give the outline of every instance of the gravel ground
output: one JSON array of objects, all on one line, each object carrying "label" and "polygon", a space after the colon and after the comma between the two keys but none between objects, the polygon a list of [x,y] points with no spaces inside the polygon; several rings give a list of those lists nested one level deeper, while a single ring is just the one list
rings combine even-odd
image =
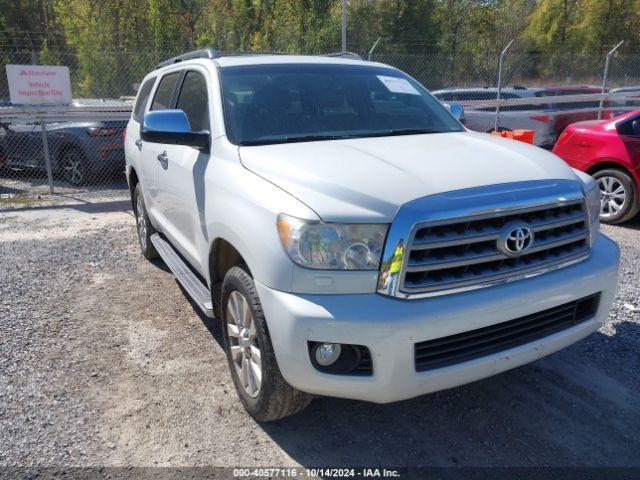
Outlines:
[{"label": "gravel ground", "polygon": [[19,209],[0,206],[0,466],[338,466],[343,465],[454,466],[640,466],[640,375],[638,347],[640,337],[640,269],[640,219],[624,226],[602,228],[622,246],[621,288],[610,317],[600,331],[573,346],[538,362],[470,385],[387,406],[319,397],[305,412],[275,424],[258,424],[238,404],[221,346],[221,333],[216,323],[200,316],[163,264],[144,261],[138,251],[133,218],[127,200],[113,199],[94,204],[89,196],[75,197]]},{"label": "gravel ground", "polygon": [[38,206],[69,203],[69,201],[83,201],[87,199],[93,202],[98,202],[129,198],[129,192],[124,173],[106,175],[101,178],[92,178],[93,182],[83,186],[75,187],[61,179],[54,177],[53,184],[55,195],[49,195],[49,187],[46,173],[20,170],[8,170],[0,168],[0,208],[22,206]]}]

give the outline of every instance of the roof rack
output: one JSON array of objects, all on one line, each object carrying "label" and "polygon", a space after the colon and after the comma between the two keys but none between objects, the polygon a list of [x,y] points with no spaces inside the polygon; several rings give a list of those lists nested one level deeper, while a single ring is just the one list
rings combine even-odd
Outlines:
[{"label": "roof rack", "polygon": [[[223,54],[211,48],[207,48],[182,54],[163,61],[157,64],[156,69],[188,60],[201,58],[212,59],[220,58],[222,56],[234,56],[238,55],[245,56],[270,55],[280,55],[276,53],[262,52],[226,52]],[[362,58],[359,54],[351,52],[338,52],[321,55],[327,57],[338,57],[362,60]]]},{"label": "roof rack", "polygon": [[335,53],[331,53],[322,55],[322,56],[329,57],[340,57],[357,59],[358,60],[362,60],[362,58],[359,54],[351,52],[339,52]]},{"label": "roof rack", "polygon": [[160,68],[187,60],[200,58],[211,59],[220,58],[220,53],[213,49],[208,48],[195,51],[185,53],[171,58],[161,62],[157,64],[156,68]]}]

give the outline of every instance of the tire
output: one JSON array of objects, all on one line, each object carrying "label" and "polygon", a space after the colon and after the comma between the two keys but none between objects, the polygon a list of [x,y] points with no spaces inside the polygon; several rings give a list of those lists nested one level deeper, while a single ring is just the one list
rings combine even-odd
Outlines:
[{"label": "tire", "polygon": [[135,185],[134,194],[134,211],[136,219],[136,224],[139,242],[142,254],[147,260],[152,260],[158,257],[158,254],[151,240],[151,235],[157,232],[151,223],[147,213],[140,183]]},{"label": "tire", "polygon": [[243,267],[232,267],[225,276],[222,289],[222,319],[225,350],[235,388],[243,406],[252,417],[259,421],[273,421],[295,414],[308,406],[312,399],[311,395],[294,389],[284,380],[278,367],[263,311],[252,278]]},{"label": "tire", "polygon": [[601,223],[614,224],[625,222],[631,219],[637,214],[640,209],[640,205],[638,201],[638,190],[633,180],[626,172],[616,169],[607,169],[596,172],[593,176],[599,184],[602,197],[601,204],[600,219]]},{"label": "tire", "polygon": [[69,148],[63,152],[60,161],[60,172],[64,180],[74,186],[81,186],[87,183],[87,164],[85,156],[78,148]]}]

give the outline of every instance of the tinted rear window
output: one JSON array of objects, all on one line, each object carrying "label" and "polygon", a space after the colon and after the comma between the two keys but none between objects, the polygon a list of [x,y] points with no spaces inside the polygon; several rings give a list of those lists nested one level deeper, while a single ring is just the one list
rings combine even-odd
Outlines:
[{"label": "tinted rear window", "polygon": [[133,120],[140,122],[143,117],[145,107],[146,107],[151,90],[155,82],[156,77],[152,77],[143,83],[139,90],[133,112]]},{"label": "tinted rear window", "polygon": [[166,75],[162,78],[156,92],[151,108],[151,110],[167,109],[171,108],[171,102],[173,94],[180,72],[175,72]]}]

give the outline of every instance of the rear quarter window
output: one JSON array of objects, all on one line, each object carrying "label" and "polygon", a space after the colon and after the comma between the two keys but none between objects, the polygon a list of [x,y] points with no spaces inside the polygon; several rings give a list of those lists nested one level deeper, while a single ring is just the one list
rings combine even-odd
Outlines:
[{"label": "rear quarter window", "polygon": [[133,111],[133,119],[140,123],[143,117],[145,108],[148,102],[151,91],[157,77],[151,77],[143,83],[139,90],[135,105]]}]

